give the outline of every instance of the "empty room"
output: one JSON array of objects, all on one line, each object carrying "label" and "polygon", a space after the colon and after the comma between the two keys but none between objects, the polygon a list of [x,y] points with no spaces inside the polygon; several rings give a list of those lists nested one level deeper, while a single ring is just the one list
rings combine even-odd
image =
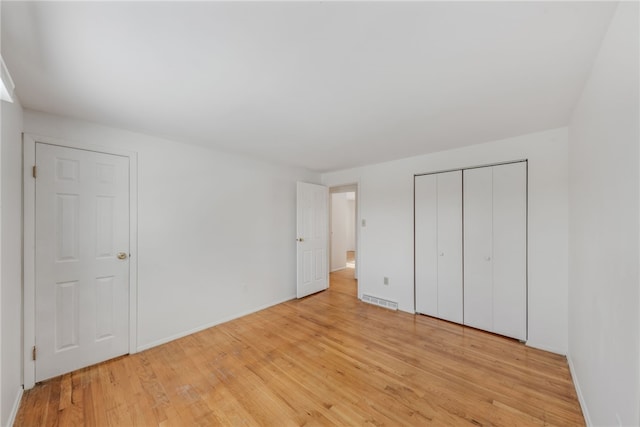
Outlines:
[{"label": "empty room", "polygon": [[636,1],[349,1],[0,1],[1,70],[0,231],[0,426],[102,426],[475,425],[640,426],[640,3]]}]

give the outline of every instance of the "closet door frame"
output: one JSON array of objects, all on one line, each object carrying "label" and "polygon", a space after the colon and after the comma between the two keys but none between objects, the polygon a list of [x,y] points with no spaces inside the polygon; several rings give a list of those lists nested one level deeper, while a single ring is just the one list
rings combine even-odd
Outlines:
[{"label": "closet door frame", "polygon": [[[525,317],[526,321],[525,338],[521,341],[525,342],[528,338],[528,332],[529,294],[529,207],[529,183],[528,162],[528,158],[521,158],[507,161],[483,164],[471,166],[446,169],[414,174],[413,200],[414,204],[413,208],[414,214],[414,258],[413,262],[414,268],[414,313],[419,314],[416,308],[416,242],[415,235],[416,231],[415,210],[416,206],[415,199],[415,179],[419,176],[458,171],[462,171],[462,174],[466,170],[504,165],[518,163],[525,163],[525,198],[526,202],[525,217],[525,252],[526,256],[525,263]],[[463,305],[462,309],[464,314],[464,271],[463,274]],[[463,212],[463,222],[464,220],[464,201],[462,208]],[[464,267],[464,247],[462,258]],[[464,178],[463,181],[463,186],[462,190],[464,191]],[[463,240],[464,238],[464,226],[463,228]],[[464,318],[462,324],[464,324]]]}]

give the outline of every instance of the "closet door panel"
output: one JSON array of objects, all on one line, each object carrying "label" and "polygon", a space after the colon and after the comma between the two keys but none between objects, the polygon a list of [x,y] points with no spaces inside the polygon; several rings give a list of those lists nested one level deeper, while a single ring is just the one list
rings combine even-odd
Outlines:
[{"label": "closet door panel", "polygon": [[472,169],[463,171],[464,235],[464,324],[478,328],[491,331],[493,326],[493,304],[492,241],[493,229],[492,206],[492,182],[493,176],[491,167]]},{"label": "closet door panel", "polygon": [[454,172],[441,173],[437,175],[437,182],[438,200],[437,211],[438,225],[437,229],[438,237],[438,262],[437,266],[438,276],[438,317],[447,320],[459,323],[463,323],[462,242],[462,171],[452,171]]},{"label": "closet door panel", "polygon": [[437,243],[437,178],[435,174],[415,177],[415,266],[415,281],[416,311],[431,316],[438,316]]},{"label": "closet door panel", "polygon": [[527,205],[526,194],[526,163],[523,162],[493,167],[493,294],[494,298],[493,317],[494,332],[522,340],[526,340],[526,285],[527,281],[526,274],[526,214]]}]

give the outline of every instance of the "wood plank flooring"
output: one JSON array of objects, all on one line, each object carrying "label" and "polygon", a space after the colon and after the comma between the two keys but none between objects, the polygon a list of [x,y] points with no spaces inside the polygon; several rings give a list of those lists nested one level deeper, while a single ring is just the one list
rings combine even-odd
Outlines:
[{"label": "wood plank flooring", "polygon": [[564,357],[529,348],[515,341],[424,316],[390,311],[357,301],[352,268],[333,273],[330,290],[299,300],[291,301],[134,355],[122,357],[44,382],[25,392],[15,426],[214,426],[389,425],[585,425]]}]

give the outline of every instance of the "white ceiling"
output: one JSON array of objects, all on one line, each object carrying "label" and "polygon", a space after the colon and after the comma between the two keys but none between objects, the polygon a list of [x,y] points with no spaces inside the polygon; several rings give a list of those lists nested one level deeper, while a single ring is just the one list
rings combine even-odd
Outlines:
[{"label": "white ceiling", "polygon": [[2,2],[2,53],[15,81],[17,94],[26,108],[69,116],[185,142],[200,144],[320,171],[333,170],[442,150],[566,125],[583,86],[616,5],[610,2],[105,2]]}]

